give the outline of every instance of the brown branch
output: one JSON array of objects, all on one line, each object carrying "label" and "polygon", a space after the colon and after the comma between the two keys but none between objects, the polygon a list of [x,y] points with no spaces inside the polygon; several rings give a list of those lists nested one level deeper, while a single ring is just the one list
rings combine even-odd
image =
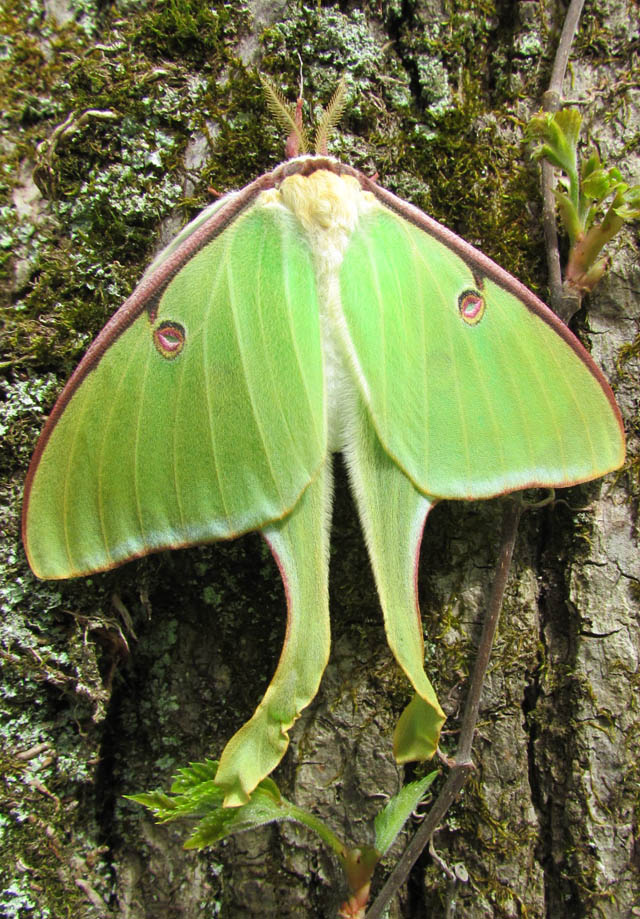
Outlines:
[{"label": "brown branch", "polygon": [[523,506],[521,495],[508,500],[503,513],[500,553],[492,585],[488,608],[484,621],[461,728],[455,759],[456,765],[471,764],[471,753],[474,734],[478,716],[482,690],[494,641],[511,564],[519,521]]},{"label": "brown branch", "polygon": [[555,112],[559,108],[562,98],[562,91],[567,65],[577,28],[584,4],[584,0],[571,0],[564,22],[554,61],[549,88],[545,94],[543,107],[545,111]]},{"label": "brown branch", "polygon": [[452,768],[434,804],[406,848],[393,871],[367,913],[365,919],[380,919],[389,902],[406,880],[410,872],[429,840],[463,787],[474,768],[471,759],[471,749],[478,716],[483,685],[498,623],[513,553],[522,506],[521,500],[509,500],[505,507],[503,516],[500,555],[493,582],[487,613],[485,617],[462,723],[458,745]]}]

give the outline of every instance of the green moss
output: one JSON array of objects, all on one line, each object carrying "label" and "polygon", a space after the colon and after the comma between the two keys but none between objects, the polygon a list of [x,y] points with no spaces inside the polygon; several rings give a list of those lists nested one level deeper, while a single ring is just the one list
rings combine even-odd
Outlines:
[{"label": "green moss", "polygon": [[588,6],[581,15],[580,26],[574,42],[575,52],[580,58],[593,59],[600,65],[611,59],[614,51],[614,33],[605,25],[606,13],[597,2]]},{"label": "green moss", "polygon": [[[83,853],[72,829],[79,790],[65,781],[56,766],[47,766],[48,761],[59,759],[54,748],[50,747],[27,761],[5,754],[0,758],[0,805],[3,815],[0,831],[3,853],[3,865],[0,869],[0,913],[8,919],[23,919],[35,915],[48,919],[82,919],[92,914],[85,895],[76,883],[77,878],[92,889],[96,897],[107,897],[111,881],[106,861],[98,846]],[[18,869],[13,876],[6,874],[7,865],[15,865]]]},{"label": "green moss", "polygon": [[[190,78],[185,63],[158,67],[156,54],[171,58],[171,50],[183,60],[183,45],[188,44],[194,55],[218,67],[231,62],[228,46],[247,20],[244,11],[228,6],[213,12],[206,3],[187,2],[164,2],[129,20],[102,20],[101,27],[115,29],[110,46],[88,47],[86,31],[71,22],[56,35],[54,23],[44,20],[54,51],[60,43],[65,49],[65,61],[55,54],[45,59],[36,35],[30,32],[31,17],[21,3],[4,6],[5,58],[0,63],[0,91],[9,102],[4,119],[15,140],[0,158],[6,201],[31,178],[20,174],[19,159],[38,148],[34,177],[49,200],[50,212],[34,224],[34,213],[7,210],[0,245],[0,268],[8,280],[17,269],[24,279],[19,300],[3,311],[6,323],[3,339],[6,366],[44,368],[68,373],[89,340],[128,292],[150,254],[150,243],[161,218],[174,211],[183,198],[182,158],[189,136],[200,127],[213,97],[222,94],[215,81],[203,76]],[[75,120],[58,131],[69,115]],[[86,115],[88,110],[109,115]]]},{"label": "green moss", "polygon": [[[513,123],[512,112],[515,93],[536,93],[539,85],[540,49],[520,48],[517,61],[519,78],[523,71],[523,61],[532,61],[530,82],[510,89],[510,75],[514,67],[509,47],[500,48],[495,41],[499,28],[505,28],[495,4],[473,5],[453,3],[449,20],[443,23],[408,15],[400,28],[397,43],[405,68],[405,80],[415,89],[415,101],[408,112],[401,104],[396,109],[404,112],[400,128],[393,116],[398,94],[383,93],[391,115],[386,123],[367,109],[368,124],[381,124],[368,138],[375,151],[371,160],[383,183],[415,203],[478,246],[531,286],[539,289],[539,277],[544,277],[541,223],[528,215],[539,203],[536,171],[529,164],[520,126]],[[492,58],[491,73],[487,70],[485,61]],[[531,36],[538,25],[532,22]]]},{"label": "green moss", "polygon": [[640,358],[640,335],[637,335],[633,341],[623,345],[619,352],[618,358],[619,364],[619,368],[623,369],[626,364],[632,360]]},{"label": "green moss", "polygon": [[207,65],[215,69],[228,61],[228,47],[236,40],[247,22],[248,13],[242,5],[220,4],[215,8],[206,0],[160,0],[135,21],[132,35],[133,43],[152,58],[161,60],[174,59]]}]

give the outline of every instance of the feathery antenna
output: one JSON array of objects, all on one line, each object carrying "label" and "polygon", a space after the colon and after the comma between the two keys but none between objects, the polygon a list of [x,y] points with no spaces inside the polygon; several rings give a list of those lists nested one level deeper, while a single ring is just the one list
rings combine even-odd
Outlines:
[{"label": "feathery antenna", "polygon": [[328,153],[327,145],[331,132],[340,119],[344,110],[347,99],[347,85],[343,76],[338,84],[329,103],[324,111],[316,131],[314,148],[316,154],[325,155]]},{"label": "feathery antenna", "polygon": [[285,149],[288,158],[309,151],[309,145],[305,129],[302,122],[302,96],[299,97],[295,105],[287,102],[278,88],[264,74],[259,74],[269,109],[280,124],[289,133]]},{"label": "feathery antenna", "polygon": [[[282,93],[266,75],[259,74],[269,109],[279,123],[288,133],[285,149],[286,157],[289,158],[309,152],[309,143],[302,119],[303,93],[302,61],[300,61],[300,92],[296,104],[288,103]],[[344,112],[347,100],[347,83],[343,77],[338,84],[329,103],[323,112],[315,134],[314,150],[317,155],[327,155],[329,137]]]}]

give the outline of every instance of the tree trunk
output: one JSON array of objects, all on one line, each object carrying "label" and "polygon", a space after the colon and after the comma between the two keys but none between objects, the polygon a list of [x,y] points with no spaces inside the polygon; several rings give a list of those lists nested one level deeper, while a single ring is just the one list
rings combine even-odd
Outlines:
[{"label": "tree trunk", "polygon": [[[130,291],[155,251],[216,194],[241,186],[281,159],[284,141],[262,98],[256,70],[268,73],[294,102],[301,56],[307,119],[327,101],[341,74],[348,82],[350,103],[330,150],[446,224],[546,296],[537,170],[522,137],[527,118],[540,106],[564,13],[562,3],[423,0],[364,4],[251,3],[245,8],[202,0],[93,2],[4,0],[0,94],[6,100],[0,188],[4,196],[0,250],[4,400],[0,405],[2,483],[2,786],[0,916],[99,919],[334,917],[345,894],[340,868],[310,832],[289,824],[252,831],[197,854],[182,849],[188,826],[158,826],[123,795],[170,784],[172,773],[189,762],[219,755],[227,739],[252,713],[276,665],[284,634],[285,599],[276,567],[260,537],[152,556],[108,573],[70,582],[38,582],[29,571],[19,540],[21,492],[30,453],[55,396],[92,338]],[[436,850],[460,880],[449,881],[437,861],[425,853],[389,914],[393,917],[535,917],[583,919],[632,917],[638,911],[639,613],[640,562],[637,550],[639,273],[633,226],[611,247],[612,267],[572,324],[614,386],[629,434],[627,465],[618,475],[559,494],[555,504],[523,518],[474,749],[477,771],[434,839]],[[341,462],[338,458],[331,563],[332,654],[319,694],[294,727],[289,752],[274,775],[286,796],[317,813],[350,842],[369,842],[382,795],[392,795],[409,774],[393,762],[390,733],[410,693],[388,650],[373,581]],[[498,549],[501,502],[439,504],[428,519],[419,576],[429,673],[448,716],[442,746],[451,753]],[[582,111],[589,143],[631,183],[640,181],[637,1],[587,0],[564,93]],[[402,850],[401,839],[375,874],[374,894]]]}]

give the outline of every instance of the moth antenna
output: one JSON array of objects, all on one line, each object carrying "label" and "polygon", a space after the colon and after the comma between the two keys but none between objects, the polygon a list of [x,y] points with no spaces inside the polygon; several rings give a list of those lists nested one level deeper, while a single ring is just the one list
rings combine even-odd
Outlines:
[{"label": "moth antenna", "polygon": [[303,123],[303,117],[302,112],[304,95],[303,72],[303,64],[300,52],[296,52],[299,62],[299,87],[298,98],[295,107],[295,122],[298,128],[298,132],[289,134],[285,147],[285,155],[287,159],[293,158],[299,154],[308,152],[308,141]]},{"label": "moth antenna", "polygon": [[347,85],[343,76],[338,84],[329,103],[326,108],[318,125],[315,137],[315,154],[326,155],[328,152],[327,146],[330,135],[336,125],[339,121],[343,113],[347,100]]},{"label": "moth antenna", "polygon": [[259,74],[268,107],[281,126],[289,133],[285,146],[285,151],[287,158],[308,152],[309,146],[307,137],[302,121],[302,112],[303,100],[301,95],[295,105],[288,103],[278,88],[264,74]]},{"label": "moth antenna", "polygon": [[292,132],[288,137],[285,146],[285,154],[287,159],[297,156],[300,153],[304,153],[308,152],[308,142],[303,124],[302,112],[303,104],[303,98],[299,95],[294,110],[294,117],[297,128],[297,132]]}]

